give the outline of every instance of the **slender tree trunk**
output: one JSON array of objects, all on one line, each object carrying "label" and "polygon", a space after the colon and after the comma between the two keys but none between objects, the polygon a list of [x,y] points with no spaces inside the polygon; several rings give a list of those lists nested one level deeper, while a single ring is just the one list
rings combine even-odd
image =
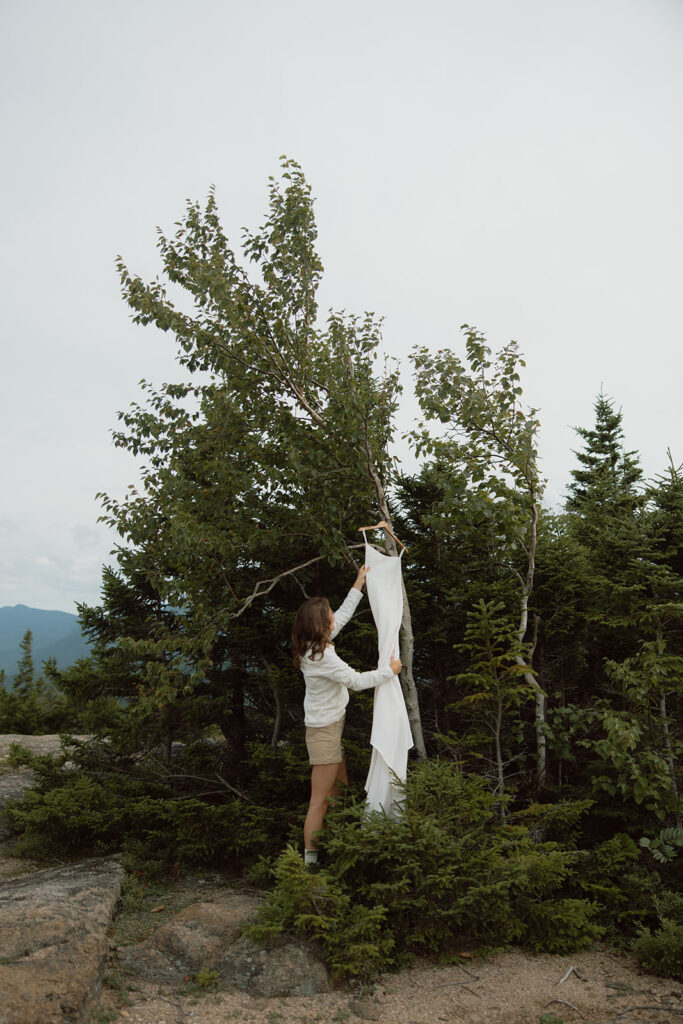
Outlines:
[{"label": "slender tree trunk", "polygon": [[[680,807],[678,790],[676,778],[675,763],[668,724],[667,716],[666,695],[662,693],[660,699],[660,717],[666,750],[665,754],[669,769],[671,784],[671,790],[675,800],[677,809]],[[679,808],[676,813],[676,822],[679,829],[683,828],[683,820]]]},{"label": "slender tree trunk", "polygon": [[413,661],[414,639],[410,609],[404,582],[402,580],[403,607],[400,650],[402,666],[401,682],[415,746],[419,760],[426,760],[426,752],[422,730],[420,712],[416,687],[413,672]]},{"label": "slender tree trunk", "polygon": [[282,704],[279,692],[277,686],[273,684],[273,692],[275,704],[275,717],[270,746],[274,749],[276,748],[279,740],[282,716]]},{"label": "slender tree trunk", "polygon": [[[532,507],[526,577],[522,583],[520,599],[520,619],[518,629],[519,640],[523,643],[528,627],[528,602],[532,591],[535,568],[535,556],[537,544],[537,531],[539,510],[536,500],[536,493],[531,491]],[[537,784],[539,790],[545,789],[546,783],[546,738],[545,733],[546,711],[546,699],[543,691],[533,674],[528,671],[524,673],[524,680],[533,688],[535,695],[535,727],[537,747]],[[515,656],[519,665],[531,664],[537,641],[539,618],[534,616],[532,643],[527,661],[520,655]]]},{"label": "slender tree trunk", "polygon": [[501,821],[505,821],[505,808],[502,798],[504,794],[504,772],[501,747],[500,738],[502,722],[502,705],[499,698],[497,706],[494,735],[498,783],[497,791],[502,801],[498,805],[498,813]]}]

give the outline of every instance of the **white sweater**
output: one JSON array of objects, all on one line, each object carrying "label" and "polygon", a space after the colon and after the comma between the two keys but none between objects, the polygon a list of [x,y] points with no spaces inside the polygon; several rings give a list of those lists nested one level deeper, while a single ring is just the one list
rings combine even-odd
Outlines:
[{"label": "white sweater", "polygon": [[[361,673],[354,670],[337,655],[334,646],[330,643],[323,652],[312,659],[307,651],[300,665],[305,680],[306,690],[304,702],[305,722],[306,727],[323,727],[338,721],[344,713],[349,700],[348,689],[361,690],[374,687],[391,679],[394,674],[390,665],[371,671]],[[335,623],[331,638],[335,637],[352,616],[361,600],[362,592],[356,588],[352,588],[339,609],[334,613]]]}]

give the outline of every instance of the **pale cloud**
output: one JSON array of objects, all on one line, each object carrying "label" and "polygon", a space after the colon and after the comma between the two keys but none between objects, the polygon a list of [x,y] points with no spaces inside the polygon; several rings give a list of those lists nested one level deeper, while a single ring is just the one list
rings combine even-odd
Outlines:
[{"label": "pale cloud", "polygon": [[71,528],[71,536],[74,543],[78,548],[91,548],[95,547],[99,548],[101,545],[101,531],[94,527],[80,523]]}]

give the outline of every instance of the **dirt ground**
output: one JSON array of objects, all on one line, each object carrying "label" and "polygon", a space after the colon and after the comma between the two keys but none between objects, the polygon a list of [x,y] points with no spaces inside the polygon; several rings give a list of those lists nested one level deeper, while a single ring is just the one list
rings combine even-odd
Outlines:
[{"label": "dirt ground", "polygon": [[152,986],[134,991],[114,991],[106,985],[91,1022],[120,1021],[126,1024],[222,1024],[229,1021],[238,1024],[356,1024],[364,1020],[376,1020],[383,1024],[528,1024],[636,1024],[640,1022],[683,1023],[683,987],[675,982],[643,974],[631,959],[602,947],[568,956],[533,955],[514,948],[483,962],[473,959],[465,966],[438,966],[422,961],[402,973],[382,976],[377,984],[364,992],[344,990],[317,996],[258,999],[239,993],[161,993]]},{"label": "dirt ground", "polygon": [[[203,989],[192,983],[173,991],[151,984],[134,984],[117,970],[115,946],[140,941],[161,915],[153,917],[150,908],[163,900],[170,914],[198,899],[210,899],[212,890],[224,886],[224,880],[186,878],[142,892],[124,907],[110,929],[112,952],[100,993],[83,1024],[248,1024],[338,1024],[372,1020],[387,1024],[619,1024],[683,1024],[683,984],[643,973],[632,957],[601,944],[570,956],[538,955],[513,948],[484,960],[473,957],[458,965],[438,965],[423,959],[398,974],[383,974],[375,985],[360,989],[356,986],[341,987],[330,993],[312,996],[262,999],[240,992]],[[0,857],[0,880],[34,871],[46,865]]]},{"label": "dirt ground", "polygon": [[[242,992],[200,990],[190,982],[183,990],[170,991],[150,984],[134,988],[117,970],[114,949],[100,997],[89,1024],[106,1024],[110,1021],[133,1024],[339,1024],[371,1020],[386,1024],[607,1024],[683,1024],[683,984],[643,973],[632,958],[600,943],[591,949],[568,956],[534,955],[515,947],[485,960],[474,955],[457,964],[439,965],[424,959],[398,974],[384,974],[375,985],[362,988],[352,985],[321,995],[266,999],[252,997]],[[130,893],[109,934],[112,947],[139,941],[155,927],[154,906],[163,903],[169,916],[196,899],[211,899],[212,892],[240,886],[240,880],[226,880],[219,876],[181,877],[177,882]]]}]

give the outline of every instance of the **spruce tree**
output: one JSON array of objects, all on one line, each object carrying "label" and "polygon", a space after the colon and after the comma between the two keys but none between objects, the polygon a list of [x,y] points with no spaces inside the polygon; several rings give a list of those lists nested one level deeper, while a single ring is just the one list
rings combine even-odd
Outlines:
[{"label": "spruce tree", "polygon": [[[599,671],[608,652],[600,638],[606,628],[631,630],[634,615],[642,605],[644,584],[643,567],[649,563],[648,541],[644,527],[645,494],[637,485],[643,477],[636,452],[623,450],[622,410],[616,411],[612,400],[601,393],[594,404],[596,425],[591,429],[575,428],[585,442],[584,452],[576,452],[581,468],[572,470],[573,482],[569,485],[567,503],[569,532],[584,550],[588,566],[584,597],[593,671]],[[634,646],[627,636],[617,637],[613,635],[608,646],[612,655],[623,650],[623,657],[634,652]]]},{"label": "spruce tree", "polygon": [[33,641],[32,631],[28,629],[20,643],[20,649],[22,653],[17,665],[17,672],[14,677],[14,684],[13,689],[19,696],[23,697],[27,696],[33,685],[35,672],[32,649]]},{"label": "spruce tree", "polygon": [[642,477],[637,452],[624,450],[623,441],[622,411],[615,411],[613,400],[600,393],[594,402],[595,424],[593,429],[578,427],[574,430],[586,442],[584,451],[574,453],[582,467],[571,471],[573,482],[568,486],[567,510],[580,515],[586,526],[584,538],[588,543],[599,541],[601,530],[609,525],[610,518],[625,510],[632,510],[637,499],[636,486]]}]

